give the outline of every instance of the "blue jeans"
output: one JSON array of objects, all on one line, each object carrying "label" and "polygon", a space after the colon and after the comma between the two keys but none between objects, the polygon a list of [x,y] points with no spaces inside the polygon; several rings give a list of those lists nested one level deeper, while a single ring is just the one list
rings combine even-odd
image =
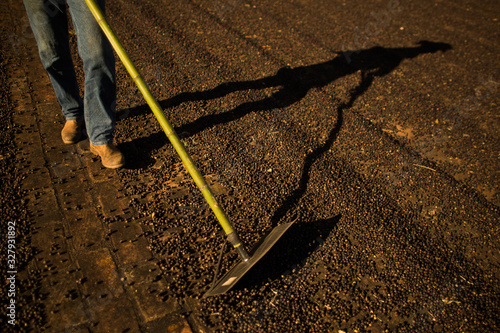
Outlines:
[{"label": "blue jeans", "polygon": [[[47,72],[66,120],[76,120],[85,119],[86,128],[91,144],[99,145],[112,143],[115,124],[116,91],[115,74],[115,60],[111,46],[87,6],[84,0],[23,0],[36,41],[41,61]],[[77,37],[79,55],[83,62],[85,81],[84,99],[81,99],[70,51],[66,10],[67,3]],[[99,0],[98,3],[104,11],[104,0]]]}]

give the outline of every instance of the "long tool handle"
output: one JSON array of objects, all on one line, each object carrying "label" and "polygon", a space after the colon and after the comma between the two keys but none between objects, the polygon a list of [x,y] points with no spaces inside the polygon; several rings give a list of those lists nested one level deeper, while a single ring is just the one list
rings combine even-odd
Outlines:
[{"label": "long tool handle", "polygon": [[137,70],[103,15],[101,10],[94,0],[85,0],[90,10],[116,52],[129,73],[141,92],[174,148],[177,152],[185,166],[211,208],[222,227],[229,241],[236,249],[244,261],[248,260],[249,256],[240,240],[224,212],[218,204],[210,188],[190,157],[171,125],[166,118],[158,101],[154,98],[145,82]]}]

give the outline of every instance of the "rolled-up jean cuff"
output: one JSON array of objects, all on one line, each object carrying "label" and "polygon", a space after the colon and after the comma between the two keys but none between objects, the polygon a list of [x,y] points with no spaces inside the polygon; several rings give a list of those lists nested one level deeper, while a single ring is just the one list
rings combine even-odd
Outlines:
[{"label": "rolled-up jean cuff", "polygon": [[113,144],[113,139],[106,141],[91,142],[92,145],[97,146],[111,144]]},{"label": "rolled-up jean cuff", "polygon": [[82,116],[79,117],[75,116],[67,116],[69,117],[65,117],[66,122],[67,121],[78,120],[82,120],[85,118]]}]

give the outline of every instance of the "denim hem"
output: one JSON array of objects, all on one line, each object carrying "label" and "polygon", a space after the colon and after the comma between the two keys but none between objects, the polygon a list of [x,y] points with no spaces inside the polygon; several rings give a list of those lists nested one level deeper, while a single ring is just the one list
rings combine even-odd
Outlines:
[{"label": "denim hem", "polygon": [[67,116],[69,117],[65,117],[66,122],[67,121],[80,120],[84,120],[84,117],[83,116],[77,117],[79,116]]},{"label": "denim hem", "polygon": [[97,146],[111,144],[113,144],[113,139],[106,141],[90,142],[92,145]]}]

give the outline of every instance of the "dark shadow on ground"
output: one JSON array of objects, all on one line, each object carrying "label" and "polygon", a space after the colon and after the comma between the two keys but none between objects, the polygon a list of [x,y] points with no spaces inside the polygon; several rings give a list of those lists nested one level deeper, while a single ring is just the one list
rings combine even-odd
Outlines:
[{"label": "dark shadow on ground", "polygon": [[[241,118],[253,112],[263,112],[285,108],[303,99],[311,89],[323,87],[338,79],[361,71],[361,82],[351,89],[348,101],[341,104],[337,109],[337,120],[324,144],[306,155],[303,170],[298,186],[283,202],[275,213],[272,220],[274,226],[285,216],[288,211],[294,207],[305,192],[309,181],[311,167],[323,154],[329,150],[335,141],[343,123],[344,111],[352,107],[357,98],[367,91],[376,77],[382,77],[390,73],[399,66],[404,59],[411,59],[426,53],[444,52],[452,48],[450,44],[425,41],[420,41],[416,47],[386,48],[378,46],[369,49],[350,51],[340,53],[333,59],[322,63],[294,68],[285,67],[279,70],[276,75],[249,81],[227,82],[207,91],[190,92],[182,93],[160,103],[163,109],[176,106],[188,102],[209,100],[223,97],[233,92],[247,90],[257,90],[275,87],[281,88],[271,96],[258,101],[244,103],[227,112],[203,116],[190,123],[179,126],[175,130],[183,136],[189,136],[220,124],[228,123]],[[152,134],[148,137],[134,140],[133,144],[141,151],[147,152],[166,143],[168,138],[161,132]],[[136,108],[130,112],[137,115],[140,109]]]},{"label": "dark shadow on ground", "polygon": [[[331,130],[325,143],[306,155],[304,162],[304,166],[298,187],[286,198],[273,215],[272,221],[275,226],[285,215],[289,211],[295,206],[306,191],[310,176],[310,170],[314,163],[325,153],[329,150],[335,141],[343,123],[344,111],[350,109],[358,97],[367,91],[373,82],[375,77],[385,76],[398,67],[402,60],[413,58],[421,54],[447,50],[451,49],[451,45],[444,43],[436,43],[425,41],[421,41],[419,47],[409,48],[389,48],[375,47],[367,50],[357,51],[343,55],[340,59],[336,57],[332,61],[322,64],[310,66],[313,72],[318,74],[318,79],[311,84],[312,87],[320,87],[330,82],[332,77],[338,78],[341,76],[349,75],[359,70],[361,71],[361,82],[355,87],[351,89],[349,100],[338,106],[337,111],[337,120],[335,125]],[[311,72],[300,69],[297,73],[300,77],[310,81],[313,79],[308,77]],[[347,61],[350,64],[339,69],[334,69],[343,61]],[[322,77],[319,72],[323,72]]]},{"label": "dark shadow on ground", "polygon": [[161,103],[162,107],[166,108],[186,102],[191,101],[208,100],[222,97],[232,92],[246,90],[256,90],[274,87],[282,88],[271,96],[255,102],[244,103],[225,113],[202,116],[193,122],[175,128],[178,133],[185,133],[194,134],[217,125],[230,122],[239,119],[252,112],[261,111],[268,111],[278,108],[285,108],[302,100],[311,89],[323,87],[342,77],[361,71],[363,79],[359,87],[353,88],[349,105],[371,85],[374,77],[386,75],[394,70],[405,59],[410,59],[426,53],[432,53],[451,49],[450,44],[421,41],[417,47],[397,48],[384,48],[379,46],[364,50],[349,51],[338,55],[332,60],[314,65],[292,68],[286,67],[279,70],[276,75],[250,81],[229,82],[218,86],[213,89],[199,92],[183,93]]},{"label": "dark shadow on ground", "polygon": [[[165,133],[161,132],[157,132],[147,137],[126,142],[119,143],[117,146],[123,153],[125,160],[125,164],[124,168],[129,170],[144,169],[154,164],[157,161],[151,156],[151,152],[164,146],[168,140],[167,139]],[[144,147],[147,147],[147,152],[145,151]]]},{"label": "dark shadow on ground", "polygon": [[[211,127],[236,120],[252,112],[261,111],[266,111],[289,106],[301,100],[311,89],[323,87],[342,77],[361,71],[365,77],[371,77],[384,76],[393,71],[404,59],[411,59],[426,53],[434,53],[438,51],[446,51],[452,48],[450,44],[421,41],[417,47],[387,48],[379,46],[363,50],[348,51],[340,53],[333,59],[322,63],[294,68],[286,67],[279,70],[276,75],[255,80],[224,83],[212,89],[203,91],[181,93],[169,99],[160,102],[161,108],[166,109],[188,102],[209,100],[223,97],[233,92],[247,90],[257,90],[275,87],[282,88],[271,96],[255,102],[244,103],[228,112],[203,116],[190,123],[182,125],[176,128],[176,132],[191,135]],[[125,110],[120,113],[128,115],[138,115],[149,111],[147,104]],[[365,86],[367,81],[360,84]],[[168,142],[165,137],[164,142]]]},{"label": "dark shadow on ground", "polygon": [[273,280],[292,273],[296,269],[300,269],[306,264],[306,260],[325,242],[337,225],[341,217],[340,215],[328,219],[305,223],[297,223],[291,226],[287,231],[260,261],[253,266],[237,284],[231,289],[235,290],[248,289],[264,284],[268,279]]},{"label": "dark shadow on ground", "polygon": [[[311,89],[323,87],[342,77],[361,71],[363,79],[358,87],[353,88],[350,100],[343,108],[350,106],[371,84],[375,77],[385,76],[399,66],[403,60],[414,58],[422,54],[448,50],[452,48],[450,44],[421,41],[417,47],[387,48],[378,46],[363,50],[348,51],[340,53],[333,59],[322,63],[294,68],[286,67],[279,70],[276,75],[255,80],[224,83],[212,89],[203,91],[181,93],[169,99],[160,102],[161,108],[166,109],[188,102],[205,101],[223,97],[233,92],[247,90],[257,90],[275,87],[282,88],[271,96],[258,101],[244,103],[227,112],[216,114],[205,115],[190,123],[179,126],[175,130],[183,136],[189,136],[220,124],[227,123],[239,119],[252,112],[269,111],[278,108],[284,108],[302,100]],[[167,143],[167,139],[163,132],[150,134],[155,140],[149,140],[142,138],[134,140],[135,145],[142,151],[150,151],[151,149],[145,140],[155,143],[156,147]],[[147,104],[121,111],[121,115],[136,116],[150,111]]]}]

